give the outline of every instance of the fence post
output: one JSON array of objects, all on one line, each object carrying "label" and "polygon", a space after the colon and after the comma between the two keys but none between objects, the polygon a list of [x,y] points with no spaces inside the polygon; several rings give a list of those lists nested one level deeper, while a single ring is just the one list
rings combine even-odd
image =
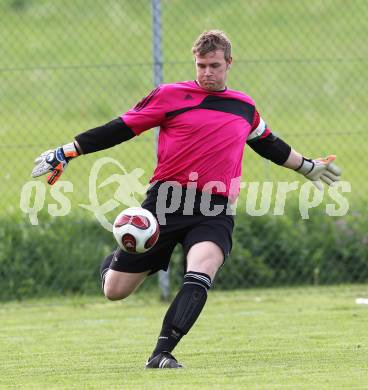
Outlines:
[{"label": "fence post", "polygon": [[[157,86],[163,82],[163,73],[162,50],[161,20],[161,0],[151,0],[152,10],[152,33],[153,55],[153,71],[154,85]],[[167,272],[160,270],[158,280],[161,293],[161,300],[169,301],[170,291],[169,268]],[[159,131],[159,127],[154,130],[155,137],[156,153],[157,151],[157,147]]]}]

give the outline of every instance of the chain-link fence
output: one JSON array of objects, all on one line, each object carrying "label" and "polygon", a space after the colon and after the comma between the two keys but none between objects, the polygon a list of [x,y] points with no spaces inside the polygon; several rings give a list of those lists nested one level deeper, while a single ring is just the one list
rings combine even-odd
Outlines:
[{"label": "chain-link fence", "polygon": [[[304,1],[282,0],[189,0],[183,1],[161,0],[75,0],[2,0],[0,4],[0,102],[1,215],[25,214],[29,224],[38,224],[42,213],[48,213],[59,219],[71,221],[74,216],[96,219],[96,215],[91,211],[96,204],[105,211],[97,218],[102,225],[113,218],[119,210],[141,199],[155,163],[155,137],[153,131],[115,148],[78,159],[63,176],[64,184],[53,191],[41,180],[31,181],[32,160],[42,151],[70,141],[78,133],[106,122],[126,111],[150,91],[156,83],[195,79],[195,72],[191,50],[193,42],[202,31],[214,28],[224,30],[232,41],[234,61],[227,85],[253,96],[262,115],[273,130],[297,150],[312,158],[334,153],[348,183],[334,199],[325,191],[325,198],[312,209],[322,213],[321,224],[327,219],[326,207],[331,202],[336,204],[336,209],[346,209],[336,220],[337,225],[347,224],[347,231],[351,233],[350,224],[366,218],[368,177],[364,164],[367,149],[364,139],[367,117],[366,113],[368,79],[367,62],[368,58],[367,33],[368,2],[364,0],[312,0]],[[247,182],[272,182],[276,191],[278,183],[300,180],[296,174],[265,161],[247,148],[243,166],[243,180]],[[262,249],[269,259],[280,257],[280,243],[273,243],[271,239]],[[243,274],[237,286],[262,284],[262,276],[249,272],[248,276]],[[239,210],[247,210],[251,190],[249,184],[242,191],[239,203]],[[353,230],[360,250],[366,247],[366,231]],[[285,224],[280,228],[287,230],[300,223],[309,224],[299,216],[289,225]],[[361,262],[354,271],[366,275],[366,262]],[[318,266],[311,268],[314,281],[318,280]],[[251,233],[261,235],[265,228],[259,227]],[[292,197],[294,207],[299,195],[296,191]],[[276,215],[274,205],[266,215]],[[240,260],[232,267],[243,267]],[[245,257],[244,253],[238,251],[236,256]],[[291,284],[299,279],[291,276]],[[302,235],[293,239],[305,240]]]}]

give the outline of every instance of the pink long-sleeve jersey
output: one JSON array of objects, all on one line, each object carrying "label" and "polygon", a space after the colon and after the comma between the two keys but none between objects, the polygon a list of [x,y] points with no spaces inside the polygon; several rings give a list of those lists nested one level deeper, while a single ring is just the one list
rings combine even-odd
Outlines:
[{"label": "pink long-sleeve jersey", "polygon": [[185,186],[191,181],[196,181],[198,190],[205,191],[226,196],[234,199],[239,193],[243,152],[247,139],[262,138],[269,134],[269,130],[256,110],[253,100],[242,92],[226,89],[224,91],[210,92],[202,88],[194,81],[185,81],[176,83],[160,85],[134,107],[121,116],[126,125],[137,135],[151,128],[160,127],[158,143],[158,159],[156,168],[150,182],[161,181],[176,181]]}]

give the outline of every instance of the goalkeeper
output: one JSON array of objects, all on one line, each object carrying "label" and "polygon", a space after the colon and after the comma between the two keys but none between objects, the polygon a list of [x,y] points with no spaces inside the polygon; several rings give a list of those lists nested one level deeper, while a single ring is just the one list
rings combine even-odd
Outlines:
[{"label": "goalkeeper", "polygon": [[[158,145],[158,160],[146,198],[142,205],[156,215],[161,186],[174,182],[185,188],[177,201],[178,209],[167,215],[166,222],[160,226],[161,233],[157,244],[145,254],[133,255],[118,249],[106,257],[101,267],[101,275],[105,297],[114,300],[124,299],[132,293],[147,276],[168,267],[173,250],[178,242],[182,245],[185,257],[185,272],[182,286],[166,313],[156,345],[146,364],[146,368],[179,368],[183,366],[173,357],[172,352],[183,336],[188,333],[202,311],[215,276],[229,255],[232,247],[233,216],[226,213],[227,206],[238,196],[244,147],[247,143],[256,153],[276,164],[297,171],[322,189],[322,182],[331,185],[340,178],[340,169],[333,164],[334,156],[321,159],[311,159],[304,157],[272,132],[260,115],[253,100],[244,93],[226,88],[226,81],[232,62],[230,41],[222,31],[212,30],[200,35],[194,44],[192,51],[196,70],[196,80],[160,85],[129,111],[108,123],[77,135],[73,141],[52,151],[48,151],[38,156],[32,175],[36,177],[47,173],[49,185],[55,183],[71,160],[81,155],[99,151],[129,140],[152,128],[160,126]],[[185,199],[189,190],[186,186],[190,180],[195,180],[197,185],[192,204],[189,211]],[[204,212],[201,203],[206,196],[210,196],[210,210],[221,209],[217,214]],[[164,202],[173,202],[176,192],[173,187]]]}]

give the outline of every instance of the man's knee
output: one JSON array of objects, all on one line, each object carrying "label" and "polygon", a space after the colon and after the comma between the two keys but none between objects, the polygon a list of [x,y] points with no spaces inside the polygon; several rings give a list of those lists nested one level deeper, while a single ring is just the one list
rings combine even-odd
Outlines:
[{"label": "man's knee", "polygon": [[117,300],[121,300],[127,298],[143,281],[149,272],[149,271],[142,273],[132,274],[121,272],[115,271],[110,269],[104,277],[104,283],[103,288],[104,294],[106,298],[113,301]]},{"label": "man's knee", "polygon": [[130,295],[131,291],[127,291],[123,289],[116,286],[112,286],[108,284],[105,283],[104,290],[104,294],[106,298],[112,301],[125,299],[126,298]]},{"label": "man's knee", "polygon": [[224,254],[222,250],[218,245],[213,242],[208,241],[204,241],[196,244],[191,247],[188,253],[187,258],[187,271],[193,271],[202,272],[208,274],[211,278],[213,280],[218,270],[221,266],[224,260]]},{"label": "man's knee", "polygon": [[130,288],[129,284],[124,282],[124,278],[115,272],[110,269],[106,274],[104,278],[103,291],[106,298],[113,301],[117,300],[121,300],[127,298],[134,289]]}]

